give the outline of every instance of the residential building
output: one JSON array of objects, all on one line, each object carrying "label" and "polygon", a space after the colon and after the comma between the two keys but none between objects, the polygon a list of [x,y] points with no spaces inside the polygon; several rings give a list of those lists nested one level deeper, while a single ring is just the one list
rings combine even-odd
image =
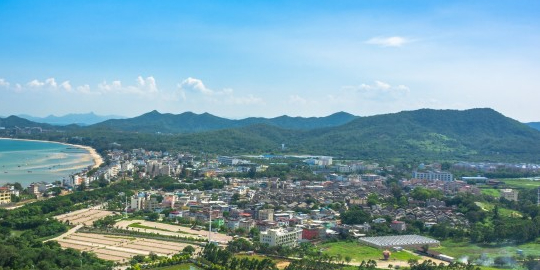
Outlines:
[{"label": "residential building", "polygon": [[270,246],[288,246],[293,247],[297,246],[298,240],[302,240],[302,229],[292,228],[285,229],[283,228],[279,228],[277,229],[270,229],[266,231],[260,233],[260,240],[262,244],[266,243]]},{"label": "residential building", "polygon": [[0,204],[4,204],[11,203],[11,193],[8,187],[0,187]]},{"label": "residential building", "polygon": [[518,201],[518,190],[512,189],[501,189],[500,191],[501,197],[505,198],[506,200],[513,201]]},{"label": "residential building", "polygon": [[258,211],[258,219],[260,220],[264,220],[273,221],[274,219],[274,209],[263,209]]}]

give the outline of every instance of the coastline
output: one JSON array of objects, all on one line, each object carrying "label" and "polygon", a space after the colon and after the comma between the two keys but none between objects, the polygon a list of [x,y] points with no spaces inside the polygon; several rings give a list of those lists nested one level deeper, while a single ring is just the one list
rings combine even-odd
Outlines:
[{"label": "coastline", "polygon": [[52,143],[56,143],[64,145],[69,146],[80,148],[86,150],[90,155],[94,163],[93,167],[91,168],[98,168],[104,162],[103,159],[97,152],[94,148],[88,146],[72,144],[60,142],[52,141],[39,140],[29,139],[12,138],[0,137],[0,140],[9,140],[28,141],[43,142]]}]

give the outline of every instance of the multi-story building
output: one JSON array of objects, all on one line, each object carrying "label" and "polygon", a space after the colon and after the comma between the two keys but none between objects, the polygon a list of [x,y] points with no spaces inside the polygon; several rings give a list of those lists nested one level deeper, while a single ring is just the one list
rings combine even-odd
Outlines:
[{"label": "multi-story building", "polygon": [[0,204],[12,203],[11,202],[11,193],[8,187],[0,187]]},{"label": "multi-story building", "polygon": [[269,229],[266,231],[260,233],[260,240],[262,244],[266,243],[270,246],[288,246],[293,247],[297,246],[298,240],[302,239],[302,229],[292,228],[285,229],[283,228],[279,228],[277,229]]},{"label": "multi-story building", "polygon": [[422,172],[414,171],[412,174],[412,178],[415,179],[421,179],[433,181],[435,180],[446,181],[453,181],[453,174],[452,174],[448,172],[436,171],[432,171]]},{"label": "multi-story building", "polygon": [[258,219],[260,220],[264,220],[273,221],[274,219],[274,209],[262,209],[258,211]]},{"label": "multi-story building", "polygon": [[506,200],[513,201],[518,201],[518,191],[514,189],[501,189],[500,191],[501,197],[505,198]]},{"label": "multi-story building", "polygon": [[402,221],[392,221],[392,223],[390,225],[391,228],[396,231],[401,232],[406,230],[406,223]]},{"label": "multi-story building", "polygon": [[310,240],[323,238],[325,234],[326,230],[323,225],[308,225],[303,227],[302,232],[302,239],[305,239]]}]

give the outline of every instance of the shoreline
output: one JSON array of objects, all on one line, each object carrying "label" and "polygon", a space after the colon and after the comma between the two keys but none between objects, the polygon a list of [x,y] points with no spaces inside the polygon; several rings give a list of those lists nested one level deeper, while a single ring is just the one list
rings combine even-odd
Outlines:
[{"label": "shoreline", "polygon": [[91,167],[93,168],[97,168],[102,164],[104,163],[103,158],[99,155],[95,149],[89,146],[81,145],[52,141],[28,139],[12,138],[0,137],[0,140],[8,140],[29,141],[40,142],[55,143],[60,144],[68,146],[71,146],[83,149],[87,151],[90,155],[94,163],[95,164]]}]

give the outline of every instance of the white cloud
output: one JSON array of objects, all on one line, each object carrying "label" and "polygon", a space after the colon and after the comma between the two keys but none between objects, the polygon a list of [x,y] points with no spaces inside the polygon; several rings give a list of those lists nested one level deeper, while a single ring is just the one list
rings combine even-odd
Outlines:
[{"label": "white cloud", "polygon": [[111,83],[104,81],[98,85],[98,91],[104,94],[106,93],[133,94],[139,96],[150,97],[160,93],[159,92],[155,78],[151,76],[144,78],[142,76],[138,76],[135,81],[135,85],[125,85],[119,80],[112,81]]},{"label": "white cloud", "polygon": [[137,86],[135,90],[140,90],[145,91],[150,93],[154,93],[158,92],[158,90],[155,78],[151,76],[150,76],[145,79],[141,76],[138,76],[137,79]]},{"label": "white cloud", "polygon": [[[27,87],[36,89],[43,88],[51,90],[62,89],[66,91],[71,91],[72,87],[69,81],[65,81],[59,84],[56,82],[55,78],[51,77],[52,78],[48,78],[44,81],[40,81],[36,79],[35,79],[31,81],[26,84]],[[24,90],[20,84],[17,84],[17,90]]]},{"label": "white cloud", "polygon": [[84,94],[101,94],[101,93],[96,91],[92,92],[89,85],[87,84],[79,86],[76,88],[77,92]]},{"label": "white cloud", "polygon": [[49,78],[45,80],[45,85],[47,85],[53,88],[57,88],[57,84],[54,78]]},{"label": "white cloud", "polygon": [[0,78],[0,87],[4,87],[9,88],[10,84],[10,83],[5,80],[6,79]]},{"label": "white cloud", "polygon": [[65,81],[60,84],[60,88],[61,88],[67,91],[71,91],[72,89],[72,87],[69,81]]},{"label": "white cloud", "polygon": [[115,81],[114,81],[110,84],[107,83],[107,81],[103,81],[103,82],[98,84],[98,89],[103,92],[109,92],[113,91],[118,90],[118,91],[122,89],[122,85],[121,81],[117,80]]},{"label": "white cloud", "polygon": [[209,88],[205,86],[202,80],[190,77],[182,81],[178,86],[178,91],[180,96],[184,101],[187,100],[187,96],[189,95],[196,98],[199,94],[206,100],[217,104],[219,103],[241,105],[261,104],[265,102],[260,98],[252,95],[242,96],[236,96],[233,89],[227,88],[220,90],[214,90]]},{"label": "white cloud", "polygon": [[370,39],[366,41],[367,44],[378,45],[384,47],[400,47],[406,43],[410,42],[410,40],[406,39],[407,38],[396,36],[392,36],[394,37],[375,37]]},{"label": "white cloud", "polygon": [[27,86],[35,88],[44,86],[45,83],[43,82],[41,82],[37,80],[33,80],[29,82],[28,81]]},{"label": "white cloud", "polygon": [[206,87],[200,79],[193,78],[191,77],[186,78],[180,85],[179,83],[179,88],[184,91],[200,92],[201,93],[205,95],[213,95],[216,93],[212,90],[207,88]]},{"label": "white cloud", "polygon": [[296,95],[290,95],[289,97],[289,101],[287,101],[291,104],[294,104],[303,105],[307,104],[308,101],[304,98],[300,97],[301,96],[294,94]]},{"label": "white cloud", "polygon": [[357,86],[344,86],[343,89],[349,91],[360,94],[361,97],[365,99],[384,101],[395,100],[403,97],[409,94],[410,88],[404,85],[393,86],[388,83],[376,80],[373,84],[361,84]]}]

